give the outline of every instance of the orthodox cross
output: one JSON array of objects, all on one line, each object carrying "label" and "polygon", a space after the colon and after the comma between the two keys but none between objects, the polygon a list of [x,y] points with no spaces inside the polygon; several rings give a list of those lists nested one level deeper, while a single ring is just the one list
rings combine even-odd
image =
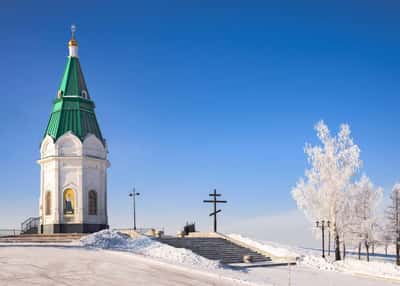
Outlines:
[{"label": "orthodox cross", "polygon": [[71,25],[72,40],[73,39],[75,39],[76,27],[77,26],[73,24],[74,25]]},{"label": "orthodox cross", "polygon": [[216,189],[214,189],[213,193],[209,194],[209,196],[213,197],[213,200],[205,200],[202,202],[207,203],[213,203],[214,207],[214,211],[208,215],[210,216],[214,216],[214,232],[217,232],[217,213],[221,212],[221,209],[217,210],[217,203],[227,203],[227,201],[225,200],[217,200],[217,196],[218,197],[222,196],[216,192]]}]

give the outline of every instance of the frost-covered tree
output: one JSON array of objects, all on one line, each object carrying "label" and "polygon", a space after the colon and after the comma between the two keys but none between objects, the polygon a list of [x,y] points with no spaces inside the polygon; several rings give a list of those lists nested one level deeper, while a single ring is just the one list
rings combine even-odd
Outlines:
[{"label": "frost-covered tree", "polygon": [[341,194],[338,204],[338,208],[336,220],[337,220],[337,225],[339,225],[338,229],[339,237],[341,238],[343,250],[342,249],[343,259],[345,259],[346,249],[346,245],[355,245],[359,240],[359,236],[353,231],[354,225],[354,219],[350,219],[353,217],[356,203],[355,196],[351,193],[355,190],[350,186],[346,192]]},{"label": "frost-covered tree", "polygon": [[386,220],[387,218],[386,227],[386,235],[391,238],[389,239],[394,242],[396,246],[396,264],[400,266],[400,183],[396,183],[392,189],[391,200],[390,204],[386,210]]},{"label": "frost-covered tree", "polygon": [[306,144],[305,151],[310,167],[306,169],[304,178],[300,178],[296,185],[292,191],[292,195],[300,209],[303,210],[308,219],[313,223],[318,220],[330,221],[333,227],[336,249],[336,259],[340,261],[340,241],[339,236],[343,226],[339,216],[341,210],[345,201],[344,197],[353,178],[360,168],[362,164],[360,157],[360,148],[353,142],[349,125],[343,123],[340,127],[340,130],[337,136],[332,136],[327,125],[322,120],[316,124],[315,128],[318,137],[322,144],[314,146]]},{"label": "frost-covered tree", "polygon": [[384,247],[385,251],[385,256],[389,255],[388,254],[388,246],[394,243],[393,236],[390,230],[393,227],[386,222],[383,225],[381,234],[379,242],[380,241]]},{"label": "frost-covered tree", "polygon": [[378,223],[379,218],[378,211],[378,207],[383,194],[383,189],[375,186],[367,176],[363,175],[357,182],[349,186],[348,194],[350,203],[352,210],[347,213],[348,217],[347,219],[350,223],[351,232],[358,240],[358,244],[359,258],[360,256],[361,245],[365,245],[367,261],[369,261],[369,253],[370,247],[374,245],[379,239],[380,231],[380,227]]}]

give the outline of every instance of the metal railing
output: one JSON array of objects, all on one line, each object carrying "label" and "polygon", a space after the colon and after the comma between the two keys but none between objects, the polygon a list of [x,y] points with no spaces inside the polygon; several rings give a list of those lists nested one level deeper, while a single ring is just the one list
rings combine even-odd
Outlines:
[{"label": "metal railing", "polygon": [[19,235],[21,232],[21,230],[17,229],[0,229],[0,237],[8,236],[12,236]]},{"label": "metal railing", "polygon": [[39,217],[31,217],[25,220],[25,221],[21,223],[21,233],[25,233],[32,229],[38,228],[39,222]]}]

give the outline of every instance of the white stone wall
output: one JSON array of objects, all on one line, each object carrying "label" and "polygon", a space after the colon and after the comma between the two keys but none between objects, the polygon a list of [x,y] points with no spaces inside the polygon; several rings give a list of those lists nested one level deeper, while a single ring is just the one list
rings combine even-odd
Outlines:
[{"label": "white stone wall", "polygon": [[[91,133],[85,138],[83,144],[73,133],[69,132],[61,136],[55,143],[50,136],[46,136],[42,142],[40,152],[42,157],[38,162],[41,167],[41,187],[39,207],[39,212],[41,224],[66,224],[71,223],[108,224],[107,213],[107,169],[109,165],[107,158],[107,150],[103,146],[100,140]],[[74,215],[64,215],[63,196],[63,192],[69,188],[75,191],[75,211]],[[89,215],[89,190],[95,190],[97,194],[97,215]],[[45,212],[46,204],[46,192],[51,192],[51,214],[47,216]]]}]

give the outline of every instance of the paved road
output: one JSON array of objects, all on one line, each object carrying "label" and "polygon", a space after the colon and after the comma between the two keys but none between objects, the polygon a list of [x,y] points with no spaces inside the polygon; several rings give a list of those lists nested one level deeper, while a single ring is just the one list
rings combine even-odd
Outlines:
[{"label": "paved road", "polygon": [[70,286],[77,285],[155,285],[165,286],[194,285],[198,286],[209,285],[218,285],[225,286],[238,284],[215,277],[187,272],[176,267],[171,267],[127,253],[85,249],[70,247],[33,246],[29,247],[5,246],[0,246],[0,285],[66,285]]}]

